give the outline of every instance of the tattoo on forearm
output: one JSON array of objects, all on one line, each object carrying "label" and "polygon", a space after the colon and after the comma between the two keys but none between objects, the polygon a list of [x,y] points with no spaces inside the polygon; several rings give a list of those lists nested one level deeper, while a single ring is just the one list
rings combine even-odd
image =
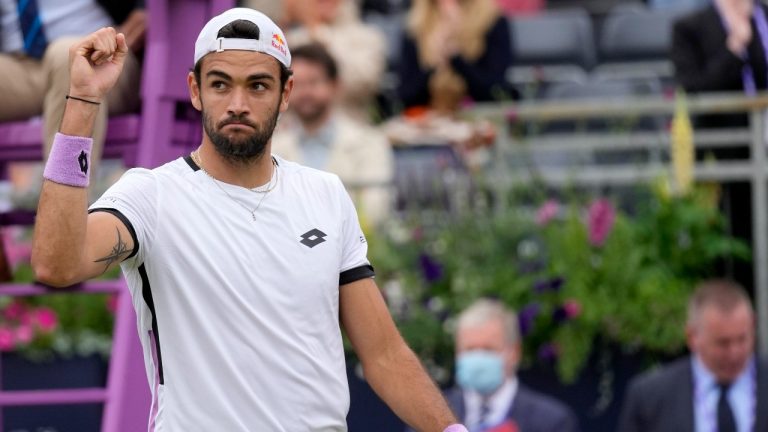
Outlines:
[{"label": "tattoo on forearm", "polygon": [[118,228],[116,228],[117,234],[117,241],[115,245],[114,245],[110,254],[102,258],[98,259],[93,262],[100,263],[104,263],[105,265],[104,272],[106,272],[113,263],[121,261],[124,256],[130,253],[127,247],[127,244],[122,240],[120,232]]}]

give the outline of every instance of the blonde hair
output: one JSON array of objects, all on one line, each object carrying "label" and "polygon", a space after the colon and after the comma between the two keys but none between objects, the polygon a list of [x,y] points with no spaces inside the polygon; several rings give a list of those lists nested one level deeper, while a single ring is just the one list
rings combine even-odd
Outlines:
[{"label": "blonde hair", "polygon": [[700,317],[702,310],[706,307],[714,307],[722,312],[729,313],[742,305],[748,307],[752,312],[752,304],[750,299],[744,288],[734,281],[723,279],[710,279],[702,282],[697,286],[688,303],[688,324],[693,325],[697,323]]},{"label": "blonde hair", "polygon": [[[486,35],[500,15],[498,8],[493,0],[458,0],[462,11],[463,19],[457,33],[456,45],[461,56],[466,60],[470,62],[478,60],[486,51]],[[406,28],[408,33],[416,43],[420,65],[425,69],[434,68],[438,65],[440,59],[437,53],[432,51],[429,42],[433,33],[438,31],[440,23],[440,11],[435,0],[414,0],[407,17]],[[467,85],[464,79],[449,67],[437,69],[430,79],[429,86],[431,105],[438,110],[451,111],[457,108],[462,98],[467,94]]]}]

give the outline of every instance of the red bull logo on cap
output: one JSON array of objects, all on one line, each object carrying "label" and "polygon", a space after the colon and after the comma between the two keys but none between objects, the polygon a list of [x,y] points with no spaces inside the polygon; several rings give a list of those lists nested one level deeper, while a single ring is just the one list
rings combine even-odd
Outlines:
[{"label": "red bull logo on cap", "polygon": [[284,40],[281,36],[280,34],[275,33],[272,37],[271,43],[273,47],[282,53],[282,54],[287,56],[287,52],[286,45]]}]

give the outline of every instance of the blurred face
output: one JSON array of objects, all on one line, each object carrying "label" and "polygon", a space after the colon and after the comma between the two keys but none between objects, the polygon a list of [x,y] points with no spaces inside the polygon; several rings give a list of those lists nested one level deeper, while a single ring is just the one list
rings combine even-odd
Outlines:
[{"label": "blurred face", "polygon": [[697,321],[687,326],[687,337],[690,350],[698,355],[704,364],[716,377],[719,382],[731,382],[743,371],[754,349],[754,317],[752,311],[745,303],[730,311],[725,312],[713,306],[705,306],[701,311]]},{"label": "blurred face", "polygon": [[488,322],[463,328],[459,328],[456,335],[456,345],[457,355],[467,352],[476,351],[491,351],[499,354],[503,357],[506,376],[509,377],[514,375],[520,358],[520,348],[519,344],[512,344],[508,343],[504,329],[503,324],[501,320],[490,320]]},{"label": "blurred face", "polygon": [[202,111],[206,136],[222,157],[236,162],[249,162],[257,159],[263,155],[270,140],[279,114],[287,109],[287,100],[293,83],[289,80],[284,91],[281,89],[279,64],[274,58],[265,54],[239,50],[230,50],[209,54],[202,59],[201,70],[201,78],[199,86],[192,73],[187,77],[192,103],[198,110]]},{"label": "blurred face", "polygon": [[322,22],[329,23],[335,20],[337,16],[340,5],[342,0],[314,0],[315,4],[315,10],[320,21]]},{"label": "blurred face", "polygon": [[315,123],[324,119],[332,108],[336,94],[337,84],[329,78],[321,65],[302,59],[295,59],[292,65],[294,85],[291,97],[291,109],[303,123]]}]

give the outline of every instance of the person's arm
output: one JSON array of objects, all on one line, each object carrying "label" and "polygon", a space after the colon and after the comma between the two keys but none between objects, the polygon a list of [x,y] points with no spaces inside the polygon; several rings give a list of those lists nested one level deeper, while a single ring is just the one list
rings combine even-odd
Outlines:
[{"label": "person's arm", "polygon": [[119,31],[125,35],[126,42],[130,50],[135,53],[140,52],[143,48],[146,35],[147,16],[146,11],[143,7],[137,7],[130,13],[123,23],[120,24]]},{"label": "person's arm", "polygon": [[428,105],[430,100],[429,93],[429,80],[433,73],[433,70],[424,70],[420,65],[416,43],[408,35],[403,35],[401,42],[401,57],[398,64],[398,75],[399,79],[398,94],[404,106],[409,107],[424,105]]},{"label": "person's arm", "polygon": [[51,286],[68,286],[102,274],[130,255],[134,247],[133,238],[127,227],[116,216],[102,212],[87,215],[87,187],[67,185],[68,175],[59,173],[80,169],[88,179],[87,149],[82,151],[83,158],[67,158],[66,154],[80,151],[77,143],[91,136],[99,104],[118,79],[128,49],[123,35],[110,28],[104,28],[84,38],[70,49],[70,96],[81,99],[68,99],[60,131],[48,160],[35,225],[31,261],[37,280]]},{"label": "person's arm", "polygon": [[513,96],[506,79],[506,72],[512,64],[512,52],[509,26],[506,18],[500,17],[489,31],[486,37],[486,50],[477,62],[470,63],[459,55],[454,55],[450,60],[451,67],[464,78],[467,83],[469,93],[473,99],[480,101],[490,101],[498,99],[508,92],[509,98]]},{"label": "person's arm", "polygon": [[365,378],[377,394],[399,417],[416,430],[422,432],[440,432],[457,421],[440,392],[420,363],[416,356],[405,343],[394,324],[378,288],[372,278],[366,278],[340,286],[340,316],[342,324],[362,364]]},{"label": "person's arm", "polygon": [[673,27],[672,44],[670,54],[675,70],[675,81],[689,92],[728,90],[733,90],[734,83],[738,83],[740,88],[743,61],[729,50],[725,45],[724,39],[721,46],[715,49],[709,48],[706,54],[701,38],[703,33],[698,29],[691,27],[700,23],[692,24],[687,20],[675,22]]}]

